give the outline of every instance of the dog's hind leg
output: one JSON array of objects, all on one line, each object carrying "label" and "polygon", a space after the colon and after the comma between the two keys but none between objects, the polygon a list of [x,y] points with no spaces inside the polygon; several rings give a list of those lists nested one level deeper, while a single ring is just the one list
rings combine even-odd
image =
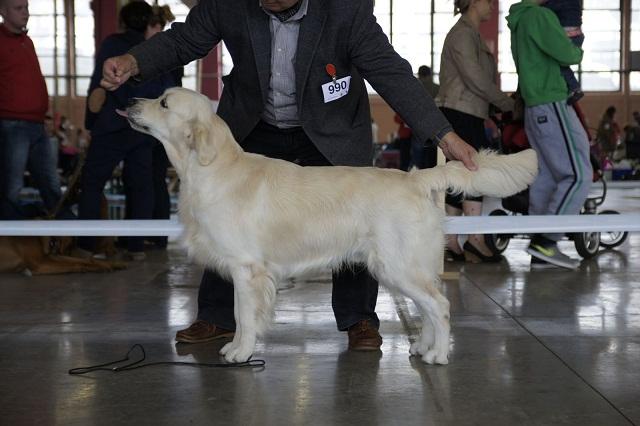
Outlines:
[{"label": "dog's hind leg", "polygon": [[411,348],[411,353],[415,355],[422,354],[422,360],[429,364],[448,364],[449,341],[450,331],[450,324],[449,301],[438,291],[439,280],[436,278],[422,281],[425,285],[417,286],[404,285],[398,288],[403,294],[412,299],[423,315],[423,326],[420,338]]},{"label": "dog's hind leg", "polygon": [[422,315],[422,332],[417,341],[412,344],[410,351],[412,355],[421,355],[423,361],[429,364],[447,364],[448,360],[450,325],[449,320],[449,302],[438,290],[439,281],[437,276],[430,276],[426,271],[414,270],[410,273],[404,273],[397,268],[392,276],[379,275],[380,281],[391,289],[399,292],[412,300]]},{"label": "dog's hind leg", "polygon": [[236,332],[233,341],[224,346],[220,352],[228,362],[244,362],[250,358],[255,348],[257,335],[263,333],[270,322],[274,311],[276,291],[275,280],[264,268],[252,265],[239,267],[231,272],[234,285],[234,314],[236,321]]}]

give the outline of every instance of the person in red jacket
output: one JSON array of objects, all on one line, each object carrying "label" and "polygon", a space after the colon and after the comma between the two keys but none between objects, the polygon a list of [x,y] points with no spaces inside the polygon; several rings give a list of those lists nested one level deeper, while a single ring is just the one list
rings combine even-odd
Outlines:
[{"label": "person in red jacket", "polygon": [[24,171],[28,168],[39,190],[46,209],[51,213],[55,208],[61,196],[60,184],[55,165],[53,148],[46,133],[44,123],[48,105],[48,95],[45,81],[40,68],[32,40],[27,36],[26,27],[29,17],[28,0],[0,0],[0,14],[4,21],[0,26],[0,219],[10,220],[26,218],[27,214],[19,202],[19,195],[22,188]]}]

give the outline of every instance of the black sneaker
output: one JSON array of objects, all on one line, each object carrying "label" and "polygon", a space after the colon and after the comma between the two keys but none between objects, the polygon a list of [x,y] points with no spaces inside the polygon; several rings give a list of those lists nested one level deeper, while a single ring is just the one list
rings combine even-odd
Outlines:
[{"label": "black sneaker", "polygon": [[579,261],[571,258],[563,253],[557,248],[557,244],[543,244],[532,241],[526,251],[533,257],[557,266],[573,270],[577,269],[579,265]]},{"label": "black sneaker", "polygon": [[584,92],[582,90],[578,89],[570,94],[567,100],[567,104],[571,106],[572,105],[573,105],[585,96]]},{"label": "black sneaker", "polygon": [[556,265],[554,265],[544,260],[542,260],[536,257],[531,256],[530,268],[535,269],[541,269],[556,268]]}]

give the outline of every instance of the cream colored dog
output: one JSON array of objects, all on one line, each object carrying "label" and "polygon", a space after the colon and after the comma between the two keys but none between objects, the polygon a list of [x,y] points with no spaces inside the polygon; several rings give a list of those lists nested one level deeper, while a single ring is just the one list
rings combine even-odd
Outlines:
[{"label": "cream colored dog", "polygon": [[449,301],[441,294],[438,272],[444,249],[443,213],[434,203],[431,191],[444,191],[448,188],[474,195],[509,196],[525,188],[536,176],[537,160],[533,149],[505,157],[485,152],[476,156],[479,171],[471,172],[456,160],[432,169],[407,172],[367,167],[301,167],[292,163],[244,152],[222,119],[214,114],[209,99],[187,89],[172,88],[155,100],[141,99],[127,109],[128,120],[135,129],[148,133],[161,141],[181,180],[179,211],[185,230],[183,238],[191,258],[231,279],[234,283],[236,332],[233,340],[219,351],[230,362],[247,361],[254,350],[257,335],[263,332],[273,316],[277,281],[309,271],[324,268],[338,268],[351,263],[365,263],[380,283],[407,296],[415,302],[423,318],[422,333],[409,351],[429,364],[447,364],[449,348]]}]

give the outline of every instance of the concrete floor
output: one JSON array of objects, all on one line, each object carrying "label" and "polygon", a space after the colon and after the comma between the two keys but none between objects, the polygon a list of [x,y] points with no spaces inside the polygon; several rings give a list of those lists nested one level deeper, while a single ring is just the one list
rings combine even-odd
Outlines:
[{"label": "concrete floor", "polygon": [[[254,357],[266,360],[265,369],[201,369],[183,366],[161,366],[121,373],[95,372],[83,377],[67,375],[67,369],[120,359],[133,343],[142,343],[150,360],[217,362],[220,344],[174,345],[174,333],[193,319],[200,273],[177,247],[151,254],[149,260],[116,273],[36,277],[0,274],[0,421],[1,425],[290,425],[548,425],[552,424],[607,425],[640,424],[640,235],[633,235],[620,249],[601,252],[575,272],[560,270],[530,271],[525,240],[512,240],[503,262],[495,265],[447,264],[447,271],[461,270],[460,280],[445,283],[452,308],[452,328],[450,366],[428,366],[408,356],[408,348],[419,324],[414,306],[406,300],[381,290],[378,306],[384,342],[381,353],[349,353],[345,334],[336,331],[330,304],[330,283],[326,277],[294,284],[280,291],[275,324],[258,346]],[[637,212],[640,190],[612,191],[605,207]],[[560,246],[576,257],[572,243],[567,241]]]}]

